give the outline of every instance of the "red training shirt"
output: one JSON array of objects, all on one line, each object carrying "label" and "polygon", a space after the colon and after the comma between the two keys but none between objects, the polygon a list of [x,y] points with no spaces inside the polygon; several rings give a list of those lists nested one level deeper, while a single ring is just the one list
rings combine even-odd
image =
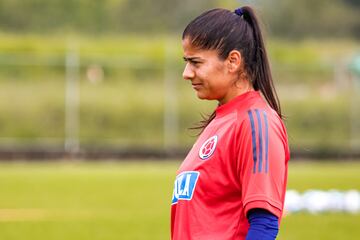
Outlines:
[{"label": "red training shirt", "polygon": [[269,211],[281,219],[285,195],[287,179],[287,165],[289,158],[289,151],[286,130],[282,121],[276,112],[269,107],[258,91],[251,91],[236,97],[227,103],[218,107],[216,111],[216,117],[204,130],[179,168],[175,182],[171,210],[171,239],[176,240],[241,240],[245,239],[249,226],[246,215],[251,208],[262,208]]}]

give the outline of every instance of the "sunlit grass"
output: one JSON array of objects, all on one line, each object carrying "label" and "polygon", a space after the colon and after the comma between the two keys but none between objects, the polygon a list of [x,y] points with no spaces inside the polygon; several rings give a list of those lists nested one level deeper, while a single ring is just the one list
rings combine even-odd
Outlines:
[{"label": "sunlit grass", "polygon": [[[32,239],[36,240],[61,239],[86,239],[90,240],[105,239],[169,239],[170,204],[174,177],[181,161],[134,161],[118,162],[110,161],[90,163],[86,162],[65,160],[60,162],[41,162],[33,163],[21,162],[0,164],[0,187],[1,191],[0,206],[0,238],[9,240]],[[327,162],[323,163],[305,162],[291,162],[289,168],[289,181],[288,188],[295,189],[301,192],[310,189],[339,189],[343,190],[352,189],[360,190],[360,162]],[[283,219],[279,239],[334,239],[356,239],[360,232],[357,226],[360,219],[360,214],[353,215],[340,213],[312,215],[305,213],[298,213],[287,216]]]}]

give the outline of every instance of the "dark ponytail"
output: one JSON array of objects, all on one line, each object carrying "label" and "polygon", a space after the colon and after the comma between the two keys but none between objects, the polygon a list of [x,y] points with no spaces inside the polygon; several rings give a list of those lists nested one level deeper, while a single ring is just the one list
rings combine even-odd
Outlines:
[{"label": "dark ponytail", "polygon": [[[247,6],[237,9],[233,12],[225,9],[216,9],[210,10],[202,14],[189,23],[185,29],[182,38],[188,38],[193,46],[201,49],[212,50],[217,50],[221,59],[226,59],[231,50],[236,50],[240,51],[245,63],[245,70],[255,90],[259,90],[262,94],[268,103],[278,114],[282,118],[280,103],[273,83],[271,71],[258,20],[252,8]],[[215,111],[209,117],[200,122],[198,126],[193,127],[192,129],[204,129],[215,117]]]},{"label": "dark ponytail", "polygon": [[282,119],[283,117],[281,110],[280,101],[279,101],[273,82],[272,75],[264,43],[260,27],[259,22],[252,8],[247,6],[241,8],[243,13],[243,19],[249,23],[253,30],[255,54],[254,55],[253,64],[249,64],[249,73],[252,78],[253,82],[252,83],[255,90],[260,90],[263,95],[268,103],[278,114]]}]

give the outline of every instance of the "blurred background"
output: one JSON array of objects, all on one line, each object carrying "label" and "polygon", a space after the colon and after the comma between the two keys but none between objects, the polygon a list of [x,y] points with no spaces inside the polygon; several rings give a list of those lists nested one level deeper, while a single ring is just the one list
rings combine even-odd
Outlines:
[{"label": "blurred background", "polygon": [[217,7],[232,9],[245,5],[254,6],[262,22],[276,86],[286,120],[292,154],[288,188],[294,190],[289,196],[306,197],[301,202],[324,202],[324,195],[306,194],[308,190],[335,191],[338,203],[334,205],[291,208],[283,221],[279,239],[358,239],[360,235],[359,225],[360,152],[360,0],[320,0],[316,1],[274,0],[237,1],[233,0],[102,0],[0,0],[0,160],[0,239],[169,239],[169,213],[173,182],[179,164],[196,139],[197,131],[188,130],[216,107],[216,102],[199,101],[189,83],[181,79],[184,63],[182,59],[181,34],[187,23],[206,10]]}]

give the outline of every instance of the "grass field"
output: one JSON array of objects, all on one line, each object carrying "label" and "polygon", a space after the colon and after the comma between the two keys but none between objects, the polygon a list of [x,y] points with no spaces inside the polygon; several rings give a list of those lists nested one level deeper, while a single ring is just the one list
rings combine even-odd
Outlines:
[{"label": "grass field", "polygon": [[[62,161],[60,162],[43,162],[29,163],[21,162],[0,164],[0,239],[9,240],[31,239],[38,240],[61,240],[65,239],[72,240],[153,239],[169,239],[169,217],[170,203],[175,172],[180,163],[179,161],[154,161],[98,162]],[[299,213],[284,217],[278,239],[282,240],[319,239],[360,239],[360,214],[326,214],[312,215],[304,213]],[[323,163],[305,162],[295,162],[290,165],[290,172],[288,188],[303,191],[309,189],[355,189],[360,190],[360,162],[327,162]]]}]

